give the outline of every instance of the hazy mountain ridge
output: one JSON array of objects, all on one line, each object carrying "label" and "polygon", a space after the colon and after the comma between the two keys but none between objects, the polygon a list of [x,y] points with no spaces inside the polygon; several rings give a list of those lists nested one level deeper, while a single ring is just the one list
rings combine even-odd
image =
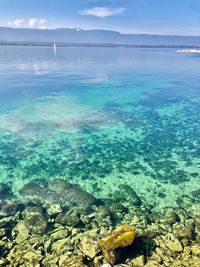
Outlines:
[{"label": "hazy mountain ridge", "polygon": [[115,44],[138,45],[145,45],[156,46],[160,45],[169,46],[200,46],[200,36],[193,36],[159,35],[137,34],[122,34],[118,32],[106,30],[89,30],[61,28],[55,29],[47,29],[43,30],[37,29],[30,29],[16,28],[0,27],[0,42],[49,42],[72,43],[76,44],[81,43],[88,43],[93,44],[97,43],[108,44]]}]

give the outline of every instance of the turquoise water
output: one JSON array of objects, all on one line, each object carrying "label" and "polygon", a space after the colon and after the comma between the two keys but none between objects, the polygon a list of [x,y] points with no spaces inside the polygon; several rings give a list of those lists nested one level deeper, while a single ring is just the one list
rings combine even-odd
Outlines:
[{"label": "turquoise water", "polygon": [[23,185],[36,178],[54,179],[59,177],[80,185],[84,189],[99,198],[115,198],[118,188],[122,184],[127,184],[132,187],[141,199],[155,209],[165,206],[176,206],[177,198],[186,195],[193,196],[200,187],[200,55],[177,53],[175,49],[123,48],[58,48],[56,56],[53,52],[53,48],[45,47],[6,47],[0,46],[0,182],[9,183],[17,196]]}]

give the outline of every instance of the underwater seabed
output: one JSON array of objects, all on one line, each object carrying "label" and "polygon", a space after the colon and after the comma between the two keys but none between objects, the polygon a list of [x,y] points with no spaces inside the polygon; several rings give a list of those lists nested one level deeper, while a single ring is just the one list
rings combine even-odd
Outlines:
[{"label": "underwater seabed", "polygon": [[[5,163],[1,165],[0,204],[0,262],[1,266],[25,266],[100,267],[104,265],[122,267],[191,266],[200,267],[200,224],[199,147],[198,130],[197,132],[199,103],[194,101],[192,105],[185,102],[152,108],[144,107],[144,102],[136,107],[131,103],[116,105],[110,104],[97,113],[93,114],[80,127],[80,122],[68,128],[65,119],[60,123],[55,125],[50,121],[32,122],[23,120],[23,128],[13,128],[11,120],[5,121],[2,128],[8,132],[1,137],[1,157]],[[45,138],[48,132],[49,139]]]},{"label": "underwater seabed", "polygon": [[[162,95],[156,94],[156,97],[151,95],[140,100],[139,104],[133,103],[119,104],[109,103],[97,111],[86,110],[84,115],[63,112],[59,102],[43,120],[39,120],[46,105],[42,106],[42,112],[40,105],[34,105],[35,109],[40,112],[40,116],[32,112],[22,114],[22,111],[9,114],[0,116],[1,125],[0,154],[1,158],[0,171],[0,181],[11,185],[13,193],[18,196],[21,188],[29,181],[40,178],[49,180],[60,178],[79,185],[97,198],[115,198],[118,187],[124,184],[130,186],[148,207],[156,211],[166,206],[177,207],[177,200],[185,195],[192,196],[194,192],[200,190],[200,176],[199,137],[200,131],[199,126],[199,112],[200,106],[198,101],[187,102],[183,100],[174,99],[172,103],[166,98],[164,102]],[[152,99],[158,100],[158,105]]]}]

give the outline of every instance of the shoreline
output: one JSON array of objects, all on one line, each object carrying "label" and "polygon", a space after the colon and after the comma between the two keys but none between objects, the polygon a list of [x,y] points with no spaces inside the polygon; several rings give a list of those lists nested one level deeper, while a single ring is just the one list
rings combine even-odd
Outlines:
[{"label": "shoreline", "polygon": [[[91,47],[98,48],[96,47],[103,48],[101,47],[110,48],[156,48],[174,48],[172,49],[178,48],[182,48],[183,50],[187,50],[187,48],[191,48],[192,49],[196,48],[196,46],[176,45],[137,45],[133,44],[113,43],[70,43],[56,42],[56,46],[59,47]],[[4,41],[6,42],[0,42],[0,47],[3,46],[14,46],[41,47],[50,47],[54,46],[54,42],[8,42]],[[180,51],[182,50],[177,50]]]}]

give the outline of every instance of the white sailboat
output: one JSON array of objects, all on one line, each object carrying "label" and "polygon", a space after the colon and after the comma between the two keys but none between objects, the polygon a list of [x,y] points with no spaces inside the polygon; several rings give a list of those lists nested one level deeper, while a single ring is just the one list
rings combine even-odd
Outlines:
[{"label": "white sailboat", "polygon": [[56,55],[56,43],[55,42],[53,47],[54,49],[54,55]]}]

